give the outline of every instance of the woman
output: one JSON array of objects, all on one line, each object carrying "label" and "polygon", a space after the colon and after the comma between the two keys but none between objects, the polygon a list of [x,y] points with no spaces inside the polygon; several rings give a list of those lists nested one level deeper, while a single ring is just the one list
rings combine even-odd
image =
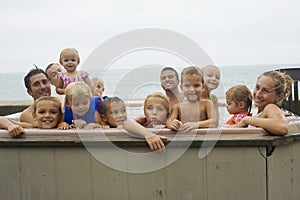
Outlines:
[{"label": "woman", "polygon": [[253,117],[248,116],[235,125],[235,127],[246,127],[249,125],[263,128],[267,131],[275,135],[284,135],[288,133],[288,124],[286,119],[279,107],[281,104],[283,99],[289,95],[290,93],[291,84],[293,83],[293,79],[288,75],[282,72],[276,71],[268,71],[259,76],[257,80],[256,85],[253,91],[254,103],[258,110],[258,114]]}]

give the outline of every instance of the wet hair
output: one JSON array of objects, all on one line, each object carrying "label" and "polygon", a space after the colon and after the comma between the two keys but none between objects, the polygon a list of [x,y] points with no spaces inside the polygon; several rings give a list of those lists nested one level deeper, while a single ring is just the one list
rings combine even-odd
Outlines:
[{"label": "wet hair", "polygon": [[80,59],[78,51],[74,48],[66,48],[62,50],[60,54],[59,63],[62,64],[62,55],[65,53],[70,53],[74,54],[77,58],[78,59],[78,63],[80,63]]},{"label": "wet hair", "polygon": [[116,96],[107,98],[103,101],[102,102],[100,105],[100,108],[99,109],[101,114],[106,115],[107,112],[109,107],[113,102],[117,103],[121,102],[125,104],[123,100],[120,98]]},{"label": "wet hair", "polygon": [[45,71],[39,68],[35,67],[35,68],[30,70],[26,75],[24,78],[24,82],[25,86],[27,89],[31,89],[30,80],[31,77],[33,76],[41,73],[45,75],[47,79],[48,80],[49,80],[48,76]]},{"label": "wet hair", "polygon": [[60,66],[60,64],[58,63],[51,63],[48,65],[47,66],[45,70],[46,74],[47,72],[53,65],[57,65]]},{"label": "wet hair", "polygon": [[179,76],[178,73],[174,68],[170,67],[166,67],[162,69],[161,72],[161,73],[165,71],[173,71],[175,74],[176,79],[179,80]]},{"label": "wet hair", "polygon": [[291,91],[291,85],[292,85],[294,81],[291,77],[290,75],[289,75],[284,72],[277,71],[275,70],[271,70],[273,71],[269,71],[265,72],[257,78],[260,79],[262,75],[263,76],[271,77],[274,80],[275,84],[274,90],[276,91],[276,95],[277,94],[283,93],[285,96],[278,102],[275,103],[280,106],[282,102],[282,100],[290,95]]},{"label": "wet hair", "polygon": [[202,72],[200,69],[200,68],[193,66],[188,67],[184,68],[182,72],[181,73],[181,82],[182,84],[183,77],[187,75],[191,76],[193,75],[197,75],[201,77],[201,82],[203,85],[204,81],[203,77]]},{"label": "wet hair", "polygon": [[85,83],[83,82],[73,82],[69,84],[66,89],[65,103],[70,106],[72,105],[72,101],[73,95],[81,96],[85,96],[89,98],[92,98],[92,95],[90,87]]},{"label": "wet hair", "polygon": [[148,99],[149,101],[149,98],[153,97],[154,98],[160,98],[165,101],[165,102],[167,106],[168,107],[165,107],[166,110],[169,117],[170,105],[169,100],[163,93],[159,92],[154,92],[156,93],[153,93],[147,96],[144,102],[144,109],[145,111],[145,107],[147,103]]},{"label": "wet hair", "polygon": [[36,113],[37,109],[36,111],[38,103],[44,101],[50,101],[54,102],[57,107],[59,111],[59,122],[60,120],[61,119],[63,114],[62,109],[61,101],[56,97],[46,96],[42,96],[40,97],[34,101],[33,108],[33,113]]},{"label": "wet hair", "polygon": [[253,100],[252,94],[248,87],[245,85],[236,85],[227,90],[226,94],[226,98],[227,98],[233,101],[237,104],[240,102],[244,102],[246,105],[247,111],[248,109],[248,114],[250,114],[252,106],[252,98]]}]

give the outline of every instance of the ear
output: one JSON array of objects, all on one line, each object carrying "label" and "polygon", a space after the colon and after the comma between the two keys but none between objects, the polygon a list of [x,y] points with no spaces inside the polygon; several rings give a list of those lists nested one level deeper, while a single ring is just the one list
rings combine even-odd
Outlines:
[{"label": "ear", "polygon": [[31,96],[32,96],[32,92],[31,89],[27,89],[27,93]]},{"label": "ear", "polygon": [[284,97],[284,93],[281,93],[277,96],[276,101],[277,102],[281,101]]},{"label": "ear", "polygon": [[242,101],[238,103],[238,107],[241,108],[245,108],[245,102]]},{"label": "ear", "polygon": [[36,117],[36,113],[32,113],[33,120],[36,121],[37,120]]}]

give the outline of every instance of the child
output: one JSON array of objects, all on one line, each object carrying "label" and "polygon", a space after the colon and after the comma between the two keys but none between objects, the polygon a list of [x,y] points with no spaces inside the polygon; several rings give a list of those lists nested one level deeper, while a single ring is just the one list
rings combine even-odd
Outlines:
[{"label": "child", "polygon": [[123,128],[128,131],[135,134],[143,136],[150,147],[151,150],[155,150],[164,149],[164,144],[161,139],[166,139],[166,137],[164,136],[156,135],[154,134],[150,131],[134,121],[128,120],[127,121],[127,116],[125,104],[120,98],[116,97],[106,98],[100,105],[101,116],[102,120],[108,125],[113,128]]},{"label": "child", "polygon": [[33,128],[35,127],[43,129],[50,129],[54,128],[63,129],[68,129],[70,128],[67,124],[63,123],[61,123],[62,115],[61,103],[59,99],[55,97],[46,96],[42,96],[36,100],[35,101],[33,105],[33,113],[32,113],[34,121],[35,121],[35,125],[23,122],[20,122],[12,120],[7,119],[3,117],[0,117],[0,127],[3,128],[7,129],[12,137],[16,137],[21,135],[25,133],[23,128]]},{"label": "child", "polygon": [[218,99],[216,95],[210,93],[219,86],[220,80],[220,69],[217,67],[213,65],[208,65],[202,68],[203,77],[205,85],[204,89],[201,96],[202,99],[208,99],[212,100],[216,112],[218,115]]},{"label": "child", "polygon": [[216,127],[217,125],[217,120],[214,111],[212,102],[208,100],[202,100],[201,97],[204,86],[204,82],[201,71],[198,67],[191,66],[184,69],[181,74],[181,83],[180,87],[182,91],[185,96],[185,100],[181,103],[177,104],[172,107],[171,115],[167,121],[167,127],[172,129],[176,131],[189,131],[193,129],[201,128]]},{"label": "child", "polygon": [[65,48],[67,49],[63,49],[60,55],[60,59],[59,61],[61,65],[65,68],[66,72],[61,73],[60,78],[61,79],[56,87],[56,92],[59,94],[65,94],[65,89],[70,83],[75,82],[84,82],[89,85],[92,90],[93,91],[94,91],[94,87],[90,80],[88,76],[88,73],[84,71],[77,71],[77,67],[80,62],[80,60],[79,55],[77,50],[73,48]]},{"label": "child", "polygon": [[74,82],[70,83],[66,89],[65,103],[65,112],[64,121],[69,124],[73,124],[75,128],[85,128],[89,129],[96,128],[104,128],[97,122],[100,117],[99,110],[99,106],[102,100],[98,97],[93,97],[89,86],[82,82]]},{"label": "child", "polygon": [[137,122],[144,126],[144,127],[151,128],[165,128],[166,121],[169,115],[169,109],[170,111],[169,105],[169,101],[167,97],[163,94],[159,92],[155,92],[155,93],[148,95],[144,103],[144,110],[145,118],[138,119]]},{"label": "child", "polygon": [[238,86],[231,87],[226,93],[226,97],[227,109],[229,113],[230,114],[234,114],[234,116],[225,123],[228,125],[234,125],[241,121],[244,117],[249,116],[251,116],[250,111],[251,113],[252,99],[252,95],[250,90],[244,85],[236,85]]},{"label": "child", "polygon": [[104,83],[105,82],[101,81],[103,80],[97,77],[93,77],[95,78],[92,78],[92,82],[94,86],[95,89],[93,95],[96,96],[100,97],[102,100],[106,98],[107,98],[107,96],[103,96],[102,94],[104,91],[105,90]]}]

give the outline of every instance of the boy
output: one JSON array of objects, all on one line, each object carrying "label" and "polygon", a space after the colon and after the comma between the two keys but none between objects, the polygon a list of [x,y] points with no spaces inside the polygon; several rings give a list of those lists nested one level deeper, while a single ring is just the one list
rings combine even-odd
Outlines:
[{"label": "boy", "polygon": [[184,69],[181,74],[181,83],[180,87],[185,97],[186,97],[182,103],[175,104],[172,108],[170,117],[167,121],[167,127],[176,131],[183,131],[187,132],[193,129],[201,128],[216,127],[217,125],[217,120],[215,112],[213,108],[213,103],[209,100],[202,100],[201,96],[204,86],[204,82],[201,71],[199,68],[191,66]]}]

